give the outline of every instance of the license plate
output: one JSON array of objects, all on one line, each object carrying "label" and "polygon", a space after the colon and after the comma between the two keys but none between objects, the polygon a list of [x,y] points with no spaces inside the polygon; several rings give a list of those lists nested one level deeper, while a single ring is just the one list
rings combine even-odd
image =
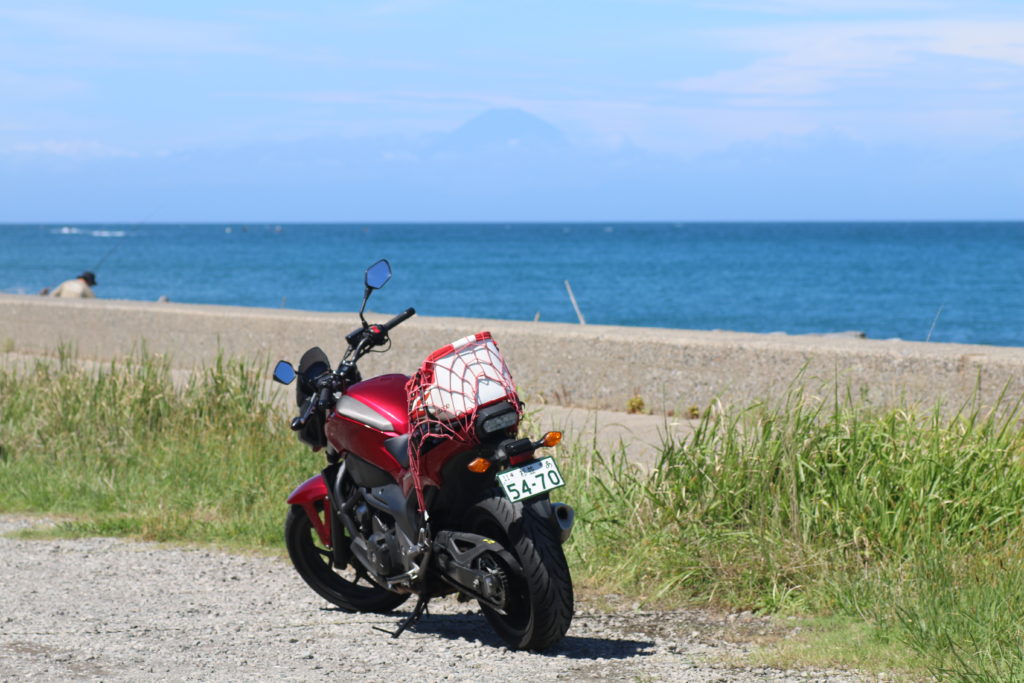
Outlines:
[{"label": "license plate", "polygon": [[497,474],[497,479],[505,494],[514,503],[566,485],[552,457],[546,457],[520,467],[502,472]]}]

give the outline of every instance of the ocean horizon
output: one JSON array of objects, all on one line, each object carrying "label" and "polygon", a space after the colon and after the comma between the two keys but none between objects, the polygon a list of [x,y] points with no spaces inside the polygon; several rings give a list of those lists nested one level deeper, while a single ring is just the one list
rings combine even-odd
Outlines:
[{"label": "ocean horizon", "polygon": [[373,310],[393,313],[413,305],[421,315],[578,322],[564,282],[568,281],[586,323],[788,334],[859,332],[876,339],[1024,346],[1024,222],[834,222],[696,223],[692,222],[410,223],[78,223],[0,224],[0,293],[35,294],[89,269],[96,273],[99,298],[169,301],[325,311],[355,311],[361,301],[363,269],[379,258],[389,258],[395,277],[370,303]]}]

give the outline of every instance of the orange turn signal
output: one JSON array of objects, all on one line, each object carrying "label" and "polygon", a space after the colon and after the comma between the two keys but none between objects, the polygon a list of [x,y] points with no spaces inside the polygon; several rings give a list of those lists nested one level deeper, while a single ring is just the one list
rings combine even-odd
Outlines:
[{"label": "orange turn signal", "polygon": [[490,467],[491,463],[484,458],[478,457],[471,461],[467,466],[468,470],[475,473],[485,473]]},{"label": "orange turn signal", "polygon": [[545,434],[541,440],[541,444],[545,447],[552,447],[558,445],[562,439],[562,433],[558,431],[553,431]]}]

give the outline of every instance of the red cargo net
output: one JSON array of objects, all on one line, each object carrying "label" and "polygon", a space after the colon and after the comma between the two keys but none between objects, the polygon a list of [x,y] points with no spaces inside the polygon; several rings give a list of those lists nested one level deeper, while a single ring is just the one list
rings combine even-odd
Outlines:
[{"label": "red cargo net", "polygon": [[488,332],[481,332],[458,340],[431,353],[405,386],[409,402],[410,432],[409,458],[420,509],[425,510],[421,472],[421,452],[430,438],[438,438],[459,441],[470,445],[477,442],[474,427],[476,415],[480,408],[505,400],[510,402],[521,415],[521,408],[512,378],[497,345]]}]

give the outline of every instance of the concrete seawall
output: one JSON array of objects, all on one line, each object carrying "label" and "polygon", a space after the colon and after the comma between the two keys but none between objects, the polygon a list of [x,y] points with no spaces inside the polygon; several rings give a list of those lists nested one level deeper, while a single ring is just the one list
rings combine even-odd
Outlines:
[{"label": "concrete seawall", "polygon": [[[429,352],[461,336],[487,329],[496,337],[527,400],[580,408],[625,411],[628,400],[637,395],[656,413],[706,406],[716,398],[729,405],[779,397],[797,376],[813,391],[825,391],[838,380],[840,386],[877,405],[891,405],[901,401],[931,406],[938,400],[949,406],[973,400],[991,406],[1005,388],[1014,399],[1024,393],[1024,348],[869,340],[845,337],[776,335],[432,317],[411,318],[393,333],[393,348],[389,353],[368,356],[362,364],[365,376],[385,372],[412,372]],[[295,361],[309,345],[320,345],[336,363],[344,347],[343,336],[358,324],[355,313],[321,313],[272,309],[107,300],[60,300],[34,296],[0,295],[0,349],[27,354],[50,354],[62,343],[72,344],[80,358],[105,360],[128,354],[144,345],[149,352],[169,355],[175,367],[188,368],[207,363],[219,352],[270,361],[283,357]],[[367,319],[383,321],[391,314],[370,314]]]}]

